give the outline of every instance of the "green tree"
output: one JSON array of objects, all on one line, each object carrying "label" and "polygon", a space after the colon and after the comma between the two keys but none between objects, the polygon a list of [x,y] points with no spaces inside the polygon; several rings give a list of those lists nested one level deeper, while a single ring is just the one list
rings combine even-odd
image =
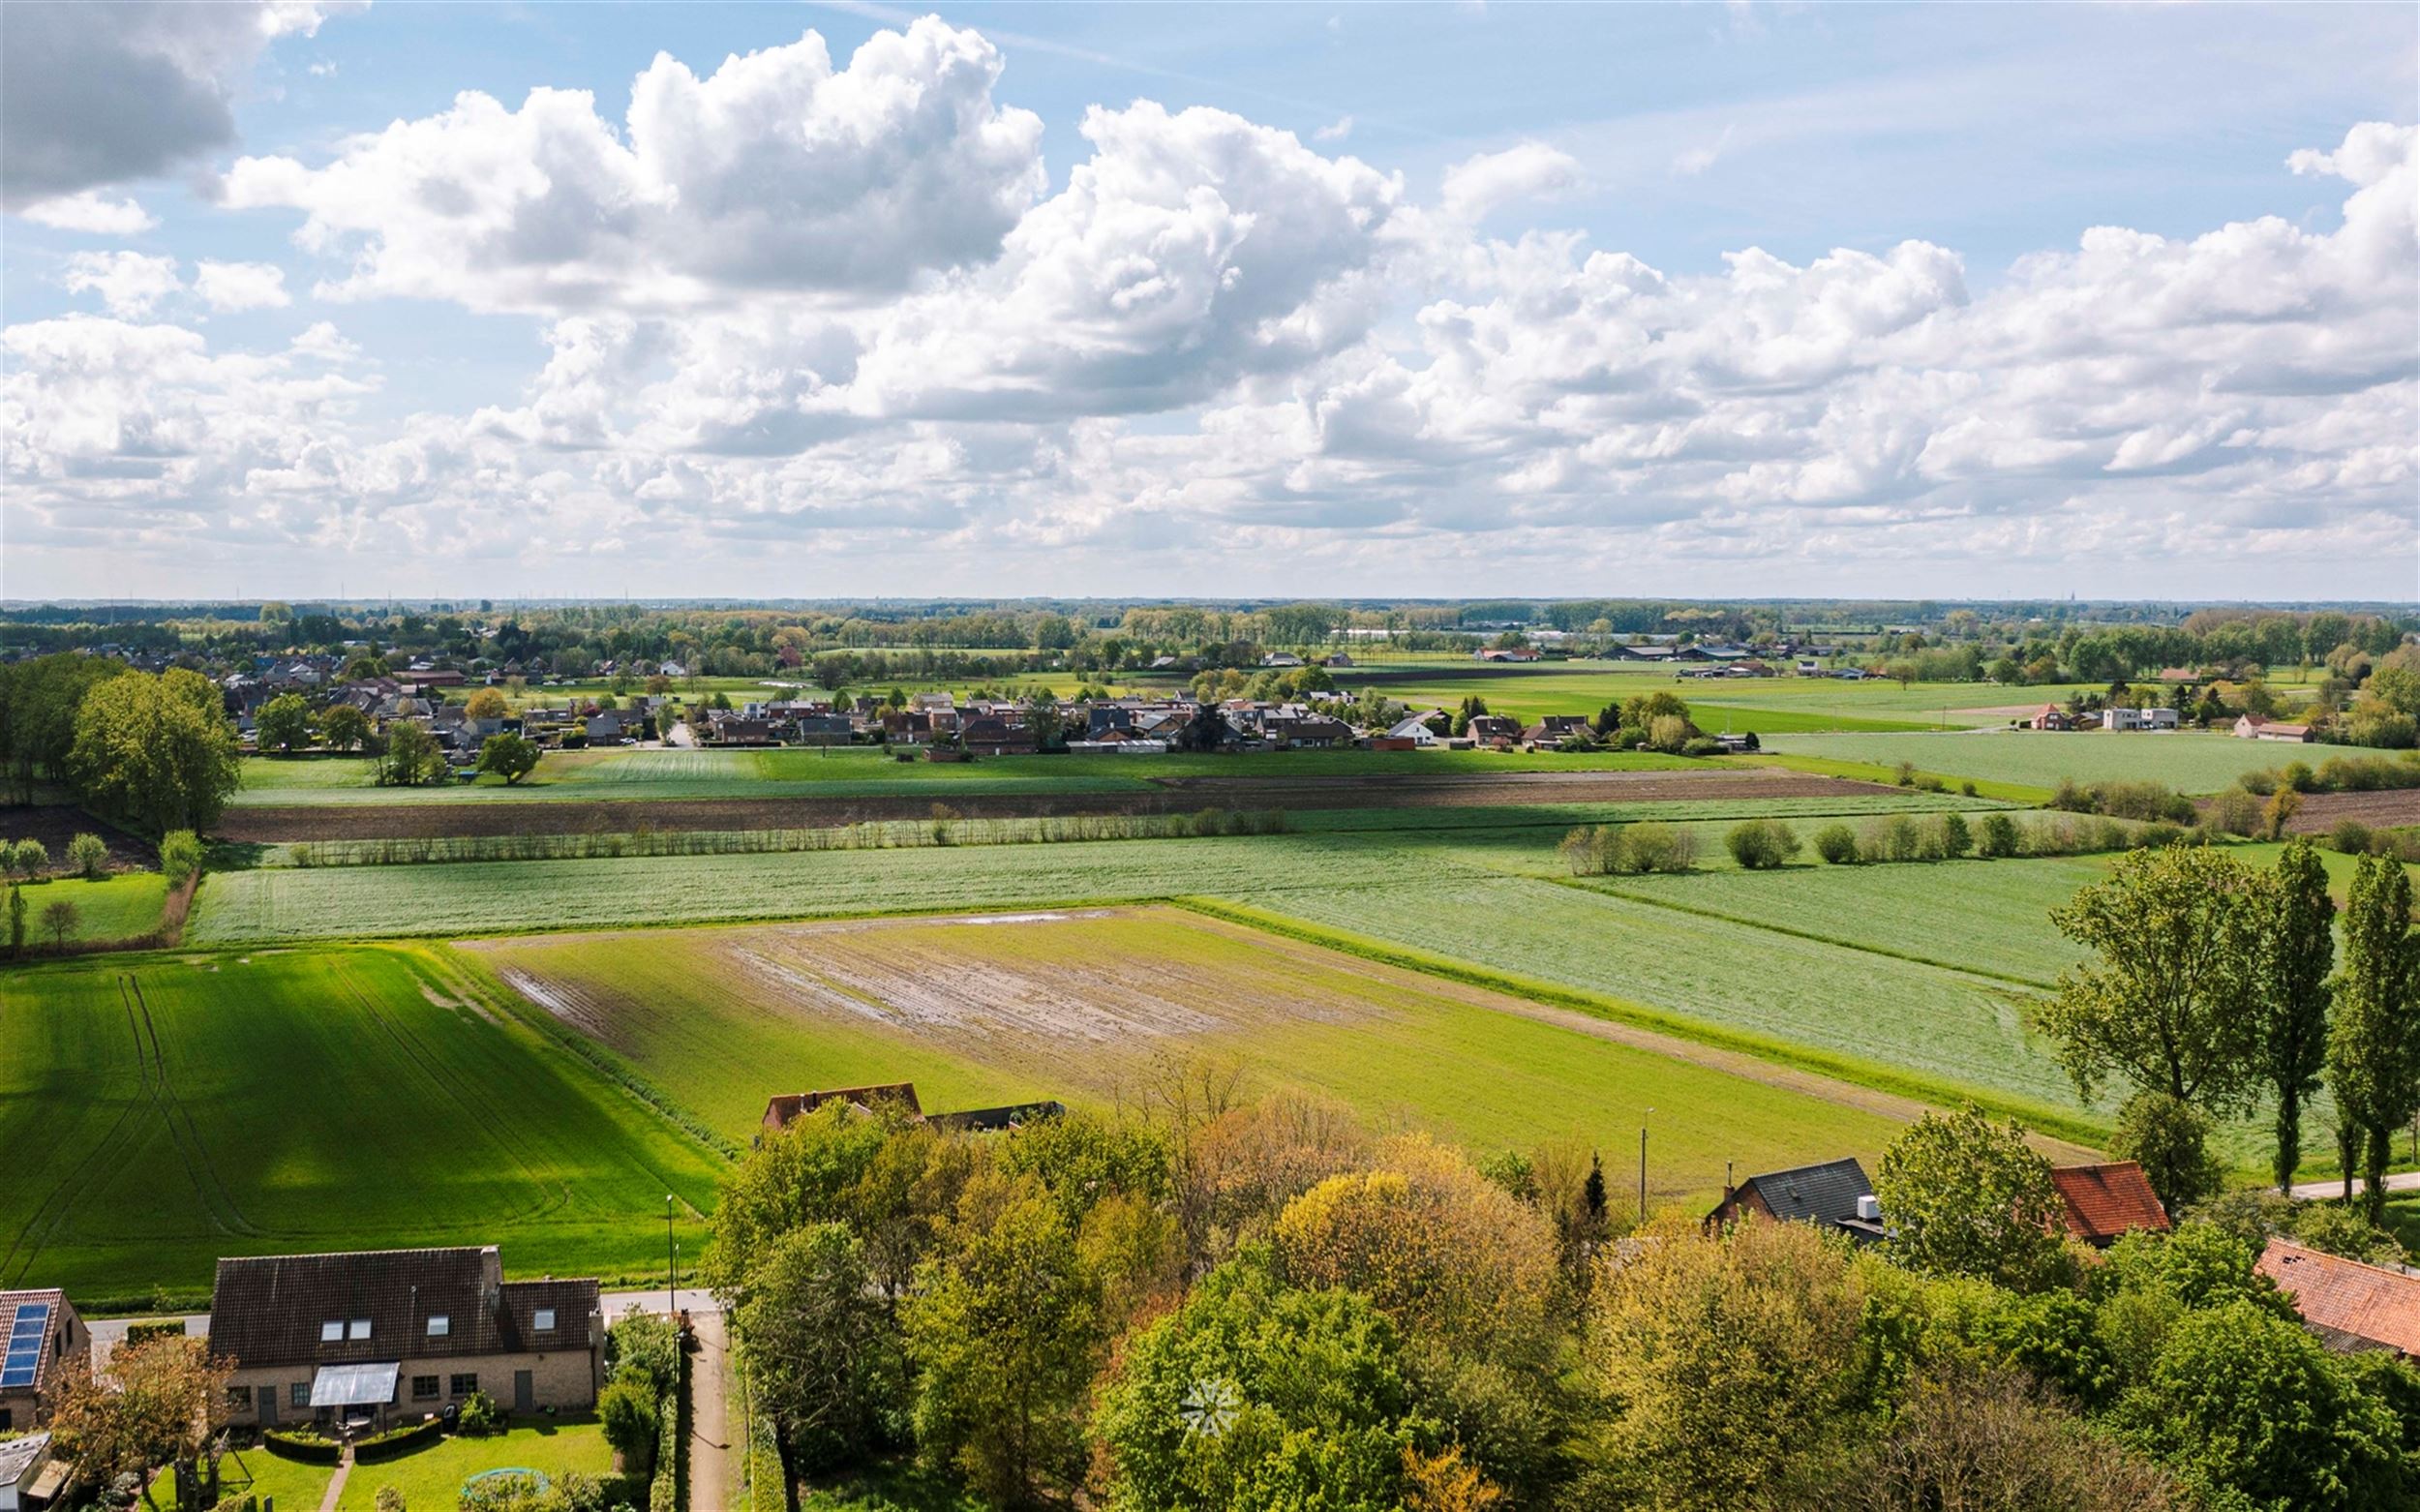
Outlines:
[{"label": "green tree", "polygon": [[1060,749],[1065,745],[1067,721],[1053,694],[1047,688],[1037,688],[1023,706],[1022,712],[1026,729],[1034,736],[1038,750],[1048,751]]},{"label": "green tree", "polygon": [[9,848],[8,866],[12,874],[30,880],[38,878],[49,867],[49,857],[45,846],[38,839],[30,836],[16,842]]},{"label": "green tree", "polygon": [[2118,1408],[2119,1419],[2140,1442],[2216,1487],[2239,1494],[2254,1507],[2317,1511],[2397,1506],[2404,1477],[2398,1423],[2383,1402],[2359,1387],[2351,1369],[2300,1326],[2247,1300],[2185,1314],[2170,1326],[2146,1380],[2129,1393]]},{"label": "green tree", "polygon": [[174,668],[158,677],[130,673],[93,685],[78,711],[68,768],[80,797],[95,809],[153,834],[176,829],[205,830],[215,824],[240,781],[240,757],[235,731],[226,716],[218,690],[197,673]]},{"label": "green tree", "polygon": [[2208,1148],[2211,1122],[2195,1108],[2160,1091],[2138,1091],[2123,1105],[2108,1150],[2116,1159],[2138,1161],[2157,1196],[2170,1213],[2178,1213],[2215,1194],[2223,1184],[2223,1168]]},{"label": "green tree", "polygon": [[509,711],[508,704],[502,690],[493,687],[482,687],[472,692],[466,701],[465,715],[468,719],[504,718]]},{"label": "green tree", "polygon": [[2064,1207],[2051,1181],[2049,1164],[2026,1142],[2023,1130],[2012,1122],[1995,1128],[1980,1109],[1970,1105],[1956,1113],[1927,1113],[1885,1150],[1873,1182],[1885,1220],[1891,1226],[1890,1251],[1914,1269],[1935,1275],[1979,1277],[2019,1290],[2030,1290],[2056,1279],[2064,1268]]},{"label": "green tree", "polygon": [[289,692],[271,698],[260,709],[256,721],[257,745],[263,751],[273,750],[289,755],[308,746],[311,741],[312,722],[310,706],[300,694]]},{"label": "green tree", "polygon": [[109,856],[106,842],[97,835],[89,832],[78,832],[72,838],[67,851],[67,860],[77,874],[88,880],[101,880],[106,873]]},{"label": "green tree", "polygon": [[2290,1188],[2301,1155],[2301,1111],[2305,1100],[2318,1088],[2326,1058],[2331,969],[2334,957],[2334,907],[2324,867],[2309,839],[2300,837],[2287,844],[2261,894],[2262,908],[2254,982],[2260,1017],[2262,1076],[2277,1097],[2273,1172],[2280,1193]]},{"label": "green tree", "polygon": [[605,1439],[631,1474],[646,1474],[651,1469],[660,1425],[656,1394],[636,1379],[619,1378],[608,1383],[597,1398],[596,1410]]},{"label": "green tree", "polygon": [[862,1243],[845,1224],[824,1222],[796,1230],[780,1239],[756,1269],[748,1302],[738,1315],[739,1351],[763,1409],[772,1421],[782,1461],[791,1477],[856,1463],[883,1445],[886,1427],[904,1394],[904,1370],[898,1336],[873,1284]]},{"label": "green tree", "polygon": [[745,1307],[755,1270],[785,1234],[808,1225],[850,1219],[858,1188],[873,1169],[898,1120],[892,1116],[853,1117],[847,1105],[836,1100],[800,1117],[751,1149],[723,1178],[709,1223],[710,1240],[700,1265],[706,1281],[733,1309]]},{"label": "green tree", "polygon": [[1357,1292],[1287,1289],[1253,1255],[1228,1262],[1205,1277],[1179,1310],[1135,1335],[1103,1392],[1092,1426],[1111,1467],[1110,1505],[1139,1512],[1219,1512],[1225,1508],[1385,1509],[1405,1504],[1406,1452],[1435,1430],[1421,1420],[1399,1356],[1398,1332]]},{"label": "green tree", "polygon": [[1785,822],[1770,819],[1748,819],[1735,826],[1726,833],[1726,845],[1738,864],[1745,869],[1771,869],[1780,867],[1800,853],[1802,844],[1795,830]]},{"label": "green tree", "polygon": [[330,707],[322,716],[321,733],[323,742],[329,749],[342,752],[360,748],[367,742],[372,732],[368,716],[358,708],[349,704],[337,704]]},{"label": "green tree", "polygon": [[204,857],[204,847],[192,830],[177,830],[164,835],[160,845],[160,855],[164,878],[169,890],[174,891],[201,869]]},{"label": "green tree", "polygon": [[57,899],[45,906],[42,916],[43,926],[52,937],[55,949],[63,951],[69,936],[75,932],[78,922],[79,911],[74,902],[64,899]]},{"label": "green tree", "polygon": [[386,748],[378,759],[377,781],[383,786],[417,786],[442,780],[449,769],[442,749],[428,728],[408,720],[396,720],[386,730]]},{"label": "green tree", "polygon": [[914,1424],[920,1446],[931,1462],[953,1467],[990,1501],[1011,1507],[1031,1505],[1073,1486],[1082,1467],[1083,1438],[1076,1411],[1094,1376],[1099,1351],[1097,1288],[1080,1261],[1074,1234],[1057,1205],[1031,1177],[1015,1183],[981,1178],[962,1198],[959,1241],[952,1255],[927,1263],[903,1312],[909,1349],[920,1378]]},{"label": "green tree", "polygon": [[0,668],[0,757],[5,757],[18,802],[33,802],[37,774],[61,782],[71,781],[70,759],[76,737],[77,715],[87,692],[98,684],[125,674],[126,667],[112,659],[76,653],[57,653]]},{"label": "green tree", "polygon": [[2036,1010],[2035,1024],[2053,1042],[2058,1058],[2087,1101],[2112,1072],[2139,1087],[2210,1108],[2232,1109],[2254,1086],[2260,1067],[2260,1020],[2249,1010],[2257,929],[2249,868],[2207,848],[2163,847],[2131,854],[2118,862],[2110,881],[2086,887],[2050,918],[2068,937],[2095,952],[2099,959],[2061,975],[2057,994]]},{"label": "green tree", "polygon": [[2364,857],[2358,861],[2345,910],[2344,965],[2335,982],[2327,1051],[2328,1082],[2341,1115],[2360,1130],[2370,1218],[2380,1222],[2384,1204],[2383,1177],[2390,1156],[2390,1136],[2420,1109],[2420,1014],[2413,1006],[2414,950],[2409,928],[2411,895],[2408,875],[2400,862],[2382,857]]},{"label": "green tree", "polygon": [[532,741],[517,734],[503,732],[489,737],[483,741],[478,762],[479,771],[503,775],[508,785],[515,784],[537,766],[541,756],[540,748]]}]

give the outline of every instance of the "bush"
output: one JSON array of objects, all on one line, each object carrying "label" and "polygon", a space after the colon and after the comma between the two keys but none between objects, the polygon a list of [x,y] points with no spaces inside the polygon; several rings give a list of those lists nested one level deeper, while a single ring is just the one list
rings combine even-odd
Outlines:
[{"label": "bush", "polygon": [[274,1455],[302,1463],[331,1465],[337,1464],[341,1457],[341,1446],[314,1433],[298,1430],[264,1429],[262,1436],[264,1446]]},{"label": "bush", "polygon": [[1828,863],[1836,865],[1857,863],[1860,859],[1857,838],[1853,830],[1845,824],[1835,822],[1819,829],[1813,836],[1813,845],[1818,855]]},{"label": "bush", "polygon": [[2207,1147],[2211,1127],[2208,1118],[2190,1104],[2164,1093],[2145,1091],[2136,1094],[2124,1104],[2108,1148],[2114,1159],[2139,1161],[2154,1191],[2168,1211],[2174,1214],[2216,1194],[2222,1185],[2222,1168]]},{"label": "bush", "polygon": [[1803,844],[1790,827],[1776,820],[1751,819],[1735,826],[1726,835],[1726,845],[1737,863],[1746,869],[1773,869],[1781,866],[1800,853]]},{"label": "bush", "polygon": [[2261,824],[2261,806],[2258,797],[2239,784],[2221,793],[2212,802],[2209,812],[2209,822],[2226,832],[2241,836],[2251,836]]},{"label": "bush", "polygon": [[10,858],[10,869],[16,875],[31,879],[47,869],[49,862],[46,848],[40,840],[29,837],[16,842]]},{"label": "bush", "polygon": [[2309,793],[2318,790],[2317,775],[2308,762],[2296,761],[2284,768],[2279,775],[2278,786],[2298,793]]},{"label": "bush", "polygon": [[2343,854],[2352,856],[2367,854],[2372,847],[2374,836],[2370,829],[2358,820],[2347,818],[2338,822],[2330,831],[2330,842],[2334,849]]},{"label": "bush", "polygon": [[174,891],[201,869],[203,855],[202,844],[192,830],[168,832],[160,844],[162,869],[169,890]]},{"label": "bush", "polygon": [[1724,750],[1722,743],[1714,739],[1701,736],[1690,740],[1683,745],[1680,754],[1689,757],[1703,757],[1722,754]]},{"label": "bush", "polygon": [[391,1485],[382,1485],[378,1489],[374,1499],[374,1512],[408,1512],[406,1499],[399,1489]]},{"label": "bush", "polygon": [[479,1436],[499,1431],[504,1426],[504,1414],[492,1397],[482,1390],[473,1392],[462,1405],[458,1420],[459,1429],[465,1434]]},{"label": "bush", "polygon": [[2144,849],[2159,849],[2174,844],[2185,838],[2187,832],[2178,826],[2163,822],[2159,822],[2146,825],[2133,835],[2135,846]]},{"label": "bush", "polygon": [[1862,844],[1866,859],[1901,862],[1921,859],[1923,848],[1921,828],[1912,816],[1902,814],[1876,821],[1868,826]]},{"label": "bush", "polygon": [[1576,829],[1567,834],[1558,848],[1576,875],[1680,873],[1692,870],[1698,851],[1695,833],[1654,821]]},{"label": "bush", "polygon": [[1896,785],[1903,787],[1912,787],[1916,785],[1917,778],[1916,770],[1912,762],[1902,761],[1896,765],[1895,775]]},{"label": "bush", "polygon": [[355,1458],[365,1463],[394,1458],[422,1446],[441,1436],[444,1426],[440,1419],[431,1418],[421,1422],[398,1428],[358,1440],[355,1445]]},{"label": "bush", "polygon": [[660,1425],[656,1396],[643,1380],[626,1376],[613,1380],[598,1397],[597,1410],[605,1438],[626,1468],[637,1474],[645,1471],[658,1436]]},{"label": "bush", "polygon": [[1991,859],[2013,857],[2022,854],[2022,833],[2014,820],[2006,813],[1994,812],[1983,817],[1977,845],[1978,855]]},{"label": "bush", "polygon": [[77,874],[88,880],[100,880],[106,873],[109,858],[106,843],[98,835],[80,832],[72,838],[66,853],[69,864]]}]

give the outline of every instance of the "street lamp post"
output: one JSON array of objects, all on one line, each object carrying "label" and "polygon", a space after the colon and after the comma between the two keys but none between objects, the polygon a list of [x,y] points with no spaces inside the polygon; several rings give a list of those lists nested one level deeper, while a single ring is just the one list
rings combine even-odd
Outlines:
[{"label": "street lamp post", "polygon": [[1648,1134],[1647,1117],[1655,1110],[1649,1106],[1643,1112],[1640,1144],[1639,1186],[1639,1222],[1644,1226],[1648,1216]]}]

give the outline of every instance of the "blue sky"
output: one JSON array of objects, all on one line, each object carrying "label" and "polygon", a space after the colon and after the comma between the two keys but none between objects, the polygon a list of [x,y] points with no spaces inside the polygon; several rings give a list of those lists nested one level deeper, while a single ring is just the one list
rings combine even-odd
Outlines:
[{"label": "blue sky", "polygon": [[[568,591],[685,564],[729,592],[1361,592],[1376,571],[1412,592],[2091,592],[2199,597],[2420,594],[2410,161],[2420,14],[2407,7],[747,6],[370,6],[237,23],[245,8],[81,11],[11,5],[9,60],[77,59],[80,94],[15,88],[0,291],[8,329],[6,595],[309,593],[386,576],[394,590]],[[193,108],[107,163],[41,156],[42,140],[143,118],[160,86],[114,106],[78,52],[190,91]],[[642,137],[633,84],[661,52],[686,68],[666,98],[737,113]],[[590,91],[591,114],[525,110],[532,89]],[[725,57],[769,59],[743,104]],[[878,71],[851,59],[882,37],[902,49]]]}]

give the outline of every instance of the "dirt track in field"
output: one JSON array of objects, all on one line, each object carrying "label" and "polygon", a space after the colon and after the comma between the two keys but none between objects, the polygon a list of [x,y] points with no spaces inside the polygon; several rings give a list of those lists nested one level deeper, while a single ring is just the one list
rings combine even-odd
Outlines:
[{"label": "dirt track in field", "polygon": [[941,784],[917,795],[774,799],[631,800],[290,805],[231,808],[221,822],[220,838],[240,842],[622,832],[640,829],[708,831],[828,828],[864,822],[923,819],[940,802],[966,818],[1182,812],[1210,807],[1289,810],[1485,806],[1870,796],[1901,791],[1885,785],[1766,770],[1724,770],[1700,771],[1552,771],[1327,777],[1193,777],[1159,779],[1151,790],[1081,794],[957,794]]}]

